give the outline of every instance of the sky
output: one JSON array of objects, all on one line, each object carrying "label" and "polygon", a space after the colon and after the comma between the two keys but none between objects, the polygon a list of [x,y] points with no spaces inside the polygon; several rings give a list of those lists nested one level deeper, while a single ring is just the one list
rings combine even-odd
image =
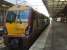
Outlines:
[{"label": "sky", "polygon": [[[19,5],[19,3],[26,3],[27,4],[37,11],[43,14],[48,17],[50,16],[46,7],[43,3],[42,0],[17,0]],[[5,0],[14,4],[16,4],[16,0]]]}]

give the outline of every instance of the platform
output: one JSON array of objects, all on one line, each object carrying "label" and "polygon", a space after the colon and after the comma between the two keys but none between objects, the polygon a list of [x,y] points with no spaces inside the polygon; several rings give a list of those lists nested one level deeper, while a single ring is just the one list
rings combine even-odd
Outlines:
[{"label": "platform", "polygon": [[67,24],[58,22],[54,22],[53,21],[52,26],[48,26],[48,27],[40,36],[32,46],[29,50],[67,50]]},{"label": "platform", "polygon": [[[29,50],[67,50],[67,24],[66,23],[54,22],[45,29],[47,30],[44,30],[37,40],[36,40]],[[6,48],[1,48],[0,46],[0,50],[4,50]],[[6,50],[8,50],[7,48]]]},{"label": "platform", "polygon": [[40,36],[35,42],[29,50],[43,50],[45,46],[48,35],[49,35],[52,24],[50,24],[41,34]]}]

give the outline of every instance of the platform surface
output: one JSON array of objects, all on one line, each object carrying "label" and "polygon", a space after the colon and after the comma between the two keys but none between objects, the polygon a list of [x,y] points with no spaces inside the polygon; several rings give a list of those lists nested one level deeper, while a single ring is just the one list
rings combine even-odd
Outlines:
[{"label": "platform surface", "polygon": [[65,23],[63,23],[53,22],[51,30],[51,32],[48,37],[46,43],[46,44],[44,48],[44,50],[67,50],[67,24]]},{"label": "platform surface", "polygon": [[[67,50],[67,24],[58,22],[52,22],[52,26],[47,28],[45,31],[44,29],[44,31],[36,41],[29,50]],[[46,31],[47,29],[47,33]]]},{"label": "platform surface", "polygon": [[43,50],[48,36],[52,25],[51,23],[41,34],[39,37],[31,47],[29,50]]}]

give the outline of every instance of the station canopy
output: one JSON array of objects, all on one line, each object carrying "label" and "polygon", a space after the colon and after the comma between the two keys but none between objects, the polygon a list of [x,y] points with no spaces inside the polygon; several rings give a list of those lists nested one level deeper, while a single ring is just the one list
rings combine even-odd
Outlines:
[{"label": "station canopy", "polygon": [[64,9],[67,4],[67,0],[43,0],[43,2],[46,6],[50,14],[50,16],[54,17],[55,16]]},{"label": "station canopy", "polygon": [[8,2],[4,0],[0,0],[0,7],[7,8],[11,7],[12,5],[13,7],[13,4]]}]

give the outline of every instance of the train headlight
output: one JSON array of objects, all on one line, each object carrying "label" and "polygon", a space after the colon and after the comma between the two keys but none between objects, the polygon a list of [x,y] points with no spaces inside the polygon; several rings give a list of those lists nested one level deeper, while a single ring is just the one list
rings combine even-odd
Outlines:
[{"label": "train headlight", "polygon": [[2,28],[0,28],[0,31],[5,30]]}]

